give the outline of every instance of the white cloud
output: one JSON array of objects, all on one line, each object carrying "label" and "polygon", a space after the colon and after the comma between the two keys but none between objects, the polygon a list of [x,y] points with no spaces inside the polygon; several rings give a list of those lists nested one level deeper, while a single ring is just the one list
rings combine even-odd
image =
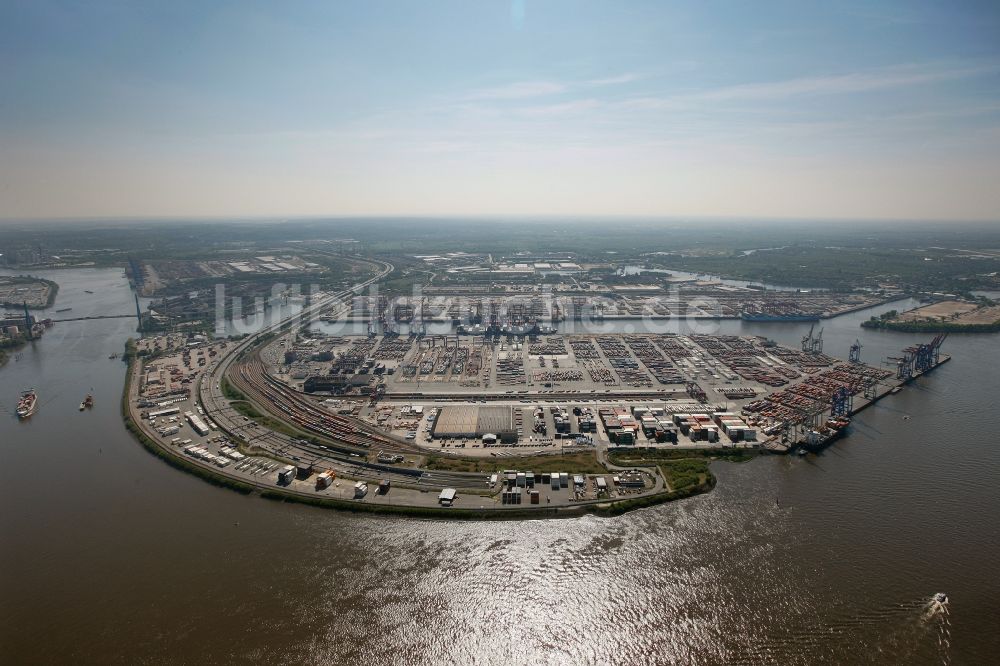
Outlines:
[{"label": "white cloud", "polygon": [[606,78],[592,79],[587,81],[586,84],[592,86],[598,86],[619,85],[635,81],[641,78],[639,75],[631,73],[627,73],[620,75]]},{"label": "white cloud", "polygon": [[547,105],[532,106],[522,107],[515,110],[518,115],[533,117],[558,116],[577,113],[595,108],[599,106],[600,102],[595,99],[588,98]]},{"label": "white cloud", "polygon": [[518,99],[559,94],[567,91],[568,87],[561,83],[546,81],[525,81],[511,83],[506,85],[478,90],[468,96],[472,99]]},{"label": "white cloud", "polygon": [[578,81],[563,82],[543,80],[514,82],[499,86],[476,90],[466,96],[467,99],[484,100],[490,99],[494,100],[517,99],[557,95],[586,88],[619,85],[638,80],[640,76],[633,73],[625,73],[616,76]]},{"label": "white cloud", "polygon": [[740,84],[667,96],[651,96],[634,98],[623,103],[627,107],[639,109],[661,109],[682,107],[694,103],[731,101],[780,100],[794,97],[832,95],[858,93],[975,77],[1000,71],[996,64],[945,68],[934,65],[909,64],[866,71],[828,76],[795,78],[778,81]]}]

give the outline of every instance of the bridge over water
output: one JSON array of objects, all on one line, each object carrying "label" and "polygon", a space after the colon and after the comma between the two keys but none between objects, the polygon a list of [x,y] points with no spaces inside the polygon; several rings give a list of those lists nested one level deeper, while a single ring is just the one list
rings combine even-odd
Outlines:
[{"label": "bridge over water", "polygon": [[135,313],[130,314],[98,315],[69,318],[51,319],[51,323],[59,323],[92,320],[108,319],[129,318],[137,318]]}]

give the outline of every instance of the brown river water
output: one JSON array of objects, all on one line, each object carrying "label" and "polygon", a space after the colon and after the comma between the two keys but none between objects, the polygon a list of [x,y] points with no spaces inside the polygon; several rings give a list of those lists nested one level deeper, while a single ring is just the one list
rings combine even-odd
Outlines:
[{"label": "brown river water", "polygon": [[[362,664],[669,664],[755,663],[760,664],[991,664],[1000,650],[1000,455],[1000,336],[951,336],[944,347],[954,360],[858,416],[849,435],[820,456],[761,458],[746,464],[715,463],[719,484],[711,494],[614,518],[470,523],[359,516],[241,496],[173,469],[145,451],[123,428],[118,410],[125,364],[110,358],[133,332],[133,319],[58,324],[0,371],[0,655],[1,663],[220,664],[236,662]],[[73,315],[131,312],[131,293],[119,270],[43,272],[62,284],[55,308],[73,307]],[[865,360],[879,359],[925,337],[860,330],[867,311],[824,322],[827,353],[844,358],[855,337],[862,338]],[[764,334],[794,347],[809,325],[724,322],[720,331]],[[19,423],[12,413],[20,389],[38,388],[40,409],[29,422]],[[76,406],[92,388],[97,406],[81,414]],[[928,601],[936,591],[949,594],[948,606],[935,609]]]}]

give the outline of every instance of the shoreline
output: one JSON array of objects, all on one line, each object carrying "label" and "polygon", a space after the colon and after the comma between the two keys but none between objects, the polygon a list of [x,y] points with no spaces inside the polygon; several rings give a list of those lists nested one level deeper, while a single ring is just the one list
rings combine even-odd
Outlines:
[{"label": "shoreline", "polygon": [[946,322],[937,323],[933,322],[921,322],[881,321],[877,322],[865,321],[860,324],[861,328],[894,332],[911,333],[988,334],[1000,332],[1000,322],[976,324],[966,324]]}]

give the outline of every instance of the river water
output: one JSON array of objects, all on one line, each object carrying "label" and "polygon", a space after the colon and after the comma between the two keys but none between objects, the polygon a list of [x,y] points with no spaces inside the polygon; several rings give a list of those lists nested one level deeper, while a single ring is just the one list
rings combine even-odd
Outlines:
[{"label": "river water", "polygon": [[[58,324],[0,371],[0,663],[214,664],[253,661],[299,663],[541,663],[973,664],[991,662],[1000,648],[1000,512],[997,396],[1000,337],[951,336],[944,347],[954,360],[858,416],[850,435],[818,457],[765,457],[746,464],[714,464],[720,483],[711,494],[615,518],[473,523],[358,516],[240,496],[175,470],[143,450],[123,429],[118,411],[125,366],[109,358],[133,332],[133,319]],[[73,315],[130,312],[132,296],[119,271],[94,269],[44,273],[62,285],[55,308],[73,307]],[[866,360],[880,359],[922,337],[860,329],[866,311],[823,322],[827,353],[844,357],[857,336]],[[795,346],[809,324],[746,324],[722,321],[721,331],[762,334]],[[33,386],[41,392],[38,414],[23,424],[11,414],[18,390]],[[946,609],[931,612],[927,600],[941,590],[951,597]],[[92,387],[97,401],[94,410],[80,414],[76,406]]]}]

